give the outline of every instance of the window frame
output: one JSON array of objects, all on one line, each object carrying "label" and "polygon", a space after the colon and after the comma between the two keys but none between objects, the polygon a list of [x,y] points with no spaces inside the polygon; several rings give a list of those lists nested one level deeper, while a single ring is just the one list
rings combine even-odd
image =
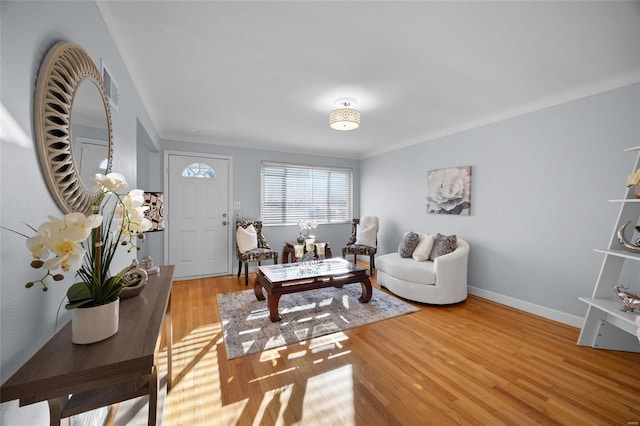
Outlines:
[{"label": "window frame", "polygon": [[[279,226],[298,225],[298,219],[316,220],[317,224],[338,224],[351,223],[353,212],[353,169],[349,167],[318,165],[270,161],[262,160],[260,168],[260,216],[264,226]],[[281,168],[285,175],[289,170],[291,174],[307,170],[310,174],[328,172],[327,182],[330,182],[330,173],[336,173],[339,178],[341,173],[347,180],[346,188],[340,188],[343,192],[345,200],[345,213],[335,220],[331,220],[331,199],[330,195],[319,205],[311,198],[304,200],[310,204],[308,208],[326,212],[318,216],[312,215],[303,215],[295,211],[295,207],[290,209],[287,207],[292,203],[287,203],[286,198],[279,201],[282,205],[279,218],[271,218],[272,213],[268,214],[265,197],[265,172],[266,168]],[[283,177],[282,185],[286,188],[286,177]],[[330,183],[327,183],[327,191],[330,192]],[[312,174],[310,185],[314,186]],[[304,195],[314,195],[311,192]]]}]

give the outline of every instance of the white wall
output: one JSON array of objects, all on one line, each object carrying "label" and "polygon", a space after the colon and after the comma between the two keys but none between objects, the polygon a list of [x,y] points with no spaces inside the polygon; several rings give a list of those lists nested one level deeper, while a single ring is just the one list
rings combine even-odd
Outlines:
[{"label": "white wall", "polygon": [[[136,187],[136,124],[139,119],[157,142],[157,137],[121,58],[94,3],[90,2],[23,1],[15,2],[3,0],[0,4],[0,101],[4,110],[0,151],[0,225],[29,233],[24,223],[37,226],[47,219],[47,215],[62,215],[51,197],[41,174],[34,143],[32,114],[36,79],[40,65],[48,51],[56,42],[66,40],[77,43],[87,51],[99,67],[101,58],[105,59],[120,88],[121,96],[118,113],[113,114],[114,141],[113,170],[124,174],[131,189]],[[44,294],[37,286],[25,290],[24,283],[39,278],[39,271],[29,268],[30,256],[25,246],[25,238],[0,229],[0,358],[2,383],[8,378],[39,348],[54,334],[58,308],[73,277],[51,285],[48,292]],[[16,401],[0,405],[0,424],[48,424],[48,410],[46,402],[18,409]],[[69,320],[69,314],[62,308],[57,323],[58,329]],[[124,267],[131,260],[124,254],[114,267]],[[18,131],[7,133],[9,120],[15,120]]]},{"label": "white wall", "polygon": [[[624,148],[640,145],[640,83],[589,97],[367,159],[361,161],[361,210],[380,216],[379,254],[395,251],[404,231],[455,234],[470,242],[469,286],[567,314],[568,319],[585,316],[586,306],[576,298],[591,295],[603,257],[592,248],[607,248],[620,205],[608,203],[609,199],[622,198],[626,193],[625,181],[633,166],[636,154],[623,152]],[[427,170],[472,165],[471,217],[426,214],[425,211]],[[626,272],[631,288],[640,291],[639,273]]]}]

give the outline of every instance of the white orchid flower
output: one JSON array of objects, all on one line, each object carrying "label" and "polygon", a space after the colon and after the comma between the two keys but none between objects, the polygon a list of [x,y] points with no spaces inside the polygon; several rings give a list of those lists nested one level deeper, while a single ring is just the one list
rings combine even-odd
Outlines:
[{"label": "white orchid flower", "polygon": [[145,218],[144,212],[150,208],[147,206],[139,206],[141,207],[130,208],[126,210],[127,215],[128,219],[128,226],[122,225],[122,219],[120,219],[123,233],[140,233],[145,232],[150,229],[152,225],[151,221]]},{"label": "white orchid flower", "polygon": [[26,241],[27,248],[29,249],[34,259],[42,259],[48,257],[49,251],[46,246],[47,241],[45,236],[40,235],[36,235],[29,238]]},{"label": "white orchid flower", "polygon": [[144,203],[144,191],[139,189],[133,189],[124,197],[123,202],[127,208],[136,208],[142,206]]},{"label": "white orchid flower", "polygon": [[61,267],[65,272],[73,269],[77,269],[81,266],[84,253],[84,249],[77,243],[71,240],[63,238],[57,239],[51,238],[48,242],[47,246],[50,251],[58,255],[44,262],[44,267],[49,270],[54,270]]},{"label": "white orchid flower", "polygon": [[61,233],[65,237],[73,241],[78,242],[86,240],[91,235],[91,230],[100,226],[102,222],[102,215],[94,214],[87,217],[82,213],[75,212],[65,215],[63,219],[65,226]]},{"label": "white orchid flower", "polygon": [[[108,191],[116,192],[126,187],[127,183],[125,178],[122,174],[118,173],[110,173],[106,175],[98,174],[95,175],[95,180],[100,188],[103,188]],[[93,192],[99,192],[98,190]]]}]

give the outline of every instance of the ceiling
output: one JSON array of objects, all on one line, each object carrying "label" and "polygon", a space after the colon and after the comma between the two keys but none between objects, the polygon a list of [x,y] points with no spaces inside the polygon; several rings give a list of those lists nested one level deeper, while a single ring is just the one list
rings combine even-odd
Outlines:
[{"label": "ceiling", "polygon": [[[165,139],[351,158],[363,158],[571,100],[640,81],[640,2],[522,1],[507,2],[461,1],[256,1],[97,1],[100,10],[160,137]],[[353,97],[361,114],[361,128],[351,131],[335,131],[328,126],[329,114],[340,97]]]}]

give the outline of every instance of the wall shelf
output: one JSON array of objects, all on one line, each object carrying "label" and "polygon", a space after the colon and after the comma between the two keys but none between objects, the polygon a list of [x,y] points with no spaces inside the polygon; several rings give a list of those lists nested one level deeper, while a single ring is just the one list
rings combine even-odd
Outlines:
[{"label": "wall shelf", "polygon": [[[636,335],[638,327],[634,321],[640,312],[624,312],[620,310],[625,304],[620,300],[615,299],[613,286],[622,285],[620,278],[625,262],[630,261],[640,261],[640,255],[623,249],[617,237],[618,230],[625,223],[630,222],[636,224],[640,215],[640,199],[635,198],[631,188],[627,192],[627,198],[611,200],[609,202],[620,203],[620,210],[607,249],[595,249],[595,252],[605,254],[601,268],[591,297],[580,297],[579,300],[586,303],[588,307],[583,326],[577,344],[583,346],[590,346],[594,348],[636,352],[640,352],[640,343]],[[625,152],[638,152],[632,173],[640,167],[640,146],[624,149]]]}]

